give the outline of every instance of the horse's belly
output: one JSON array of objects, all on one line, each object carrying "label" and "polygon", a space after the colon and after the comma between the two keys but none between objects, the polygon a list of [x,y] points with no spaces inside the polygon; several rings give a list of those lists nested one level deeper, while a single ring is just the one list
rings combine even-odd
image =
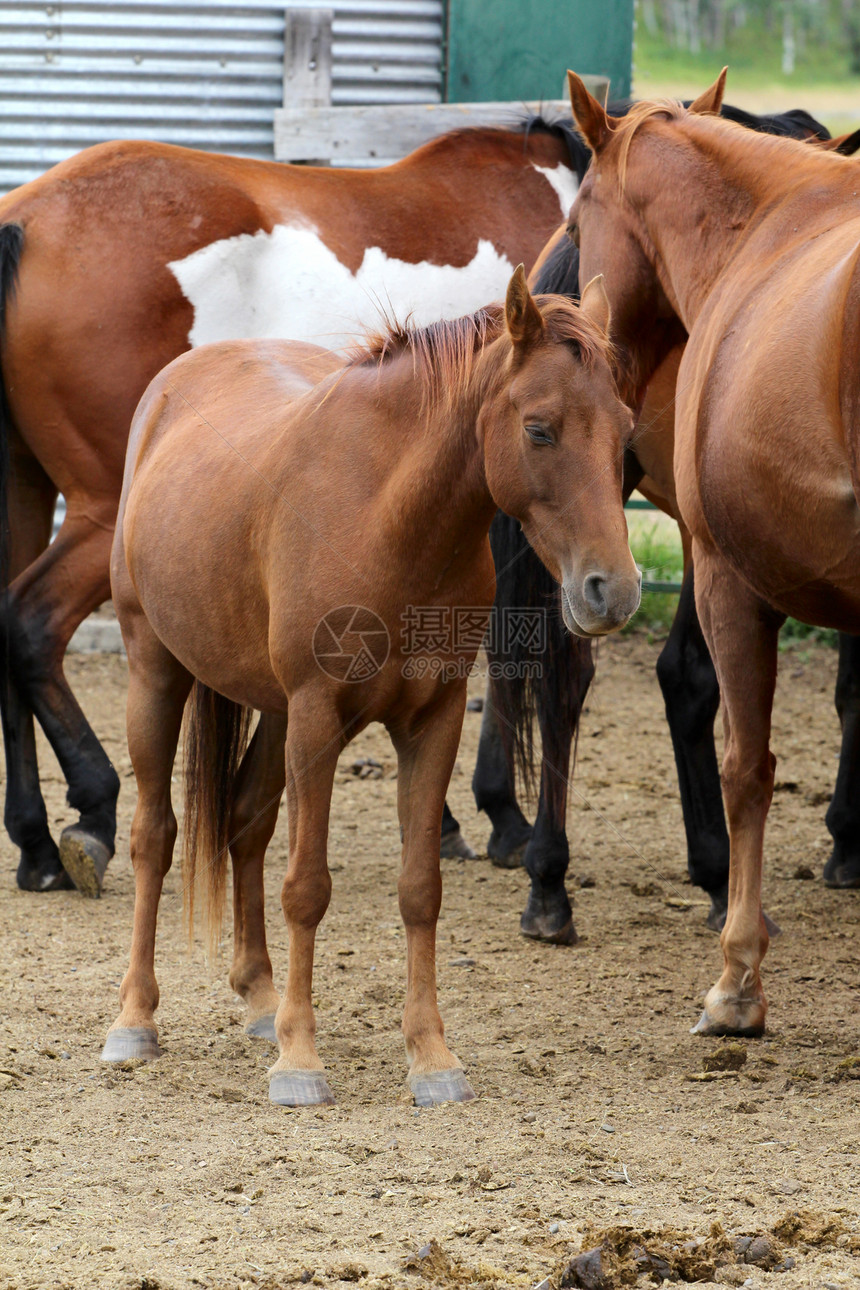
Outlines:
[{"label": "horse's belly", "polygon": [[226,339],[273,338],[310,341],[333,350],[345,350],[368,331],[380,330],[386,319],[422,326],[468,313],[503,295],[514,266],[486,240],[480,240],[473,261],[461,267],[422,262],[415,264],[389,257],[378,247],[368,248],[356,273],[344,265],[311,227],[292,224],[220,240],[168,265],[194,310],[194,322],[188,338],[193,346]]},{"label": "horse's belly", "polygon": [[153,631],[174,657],[197,679],[235,701],[262,711],[286,711],[286,698],[272,668],[268,645],[269,607],[260,591],[245,533],[215,504],[197,511],[189,503],[188,490],[180,483],[172,484],[162,477],[154,488],[151,479],[143,479],[144,487],[131,490],[123,522],[123,542],[126,564],[138,600]]},{"label": "horse's belly", "polygon": [[775,609],[802,620],[847,631],[860,631],[860,513],[847,469],[818,480],[818,488],[806,487],[789,470],[782,478],[760,472],[760,463],[739,452],[729,467],[704,462],[698,480],[698,503],[701,508],[695,534],[708,545],[713,545],[737,572]]}]

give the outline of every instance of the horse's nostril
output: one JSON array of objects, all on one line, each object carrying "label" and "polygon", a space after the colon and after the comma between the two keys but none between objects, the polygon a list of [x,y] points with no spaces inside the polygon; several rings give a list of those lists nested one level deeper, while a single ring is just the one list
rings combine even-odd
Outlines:
[{"label": "horse's nostril", "polygon": [[583,591],[586,602],[591,610],[600,617],[605,617],[607,610],[607,602],[604,592],[606,580],[602,575],[596,573],[587,576],[584,581]]}]

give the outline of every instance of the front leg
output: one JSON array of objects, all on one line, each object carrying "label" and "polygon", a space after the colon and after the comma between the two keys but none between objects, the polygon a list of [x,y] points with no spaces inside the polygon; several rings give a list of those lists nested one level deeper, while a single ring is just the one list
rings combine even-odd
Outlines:
[{"label": "front leg", "polygon": [[776,680],[778,631],[784,619],[753,594],[719,555],[694,542],[697,608],[702,626],[716,669],[724,706],[724,752],[722,778],[730,842],[730,862],[727,918],[720,938],[725,963],[721,978],[706,996],[704,1012],[695,1029],[698,1033],[756,1035],[763,1032],[767,1007],[760,977],[760,966],[770,941],[761,903],[764,828],[773,793],[775,759],[769,748],[772,706]]},{"label": "front leg", "polygon": [[486,812],[490,819],[492,828],[487,850],[492,863],[498,868],[520,868],[526,848],[533,831],[517,801],[512,759],[502,738],[498,714],[493,702],[493,686],[489,681],[486,692],[477,758],[472,783],[472,789],[478,811]]},{"label": "front leg", "polygon": [[842,730],[842,740],[838,774],[833,797],[826,816],[826,823],[834,842],[833,851],[824,869],[824,881],[829,888],[860,888],[860,804],[856,798],[860,772],[860,638],[839,633],[839,661],[835,697],[835,702]]},{"label": "front leg", "polygon": [[459,1061],[445,1043],[443,1022],[437,1004],[435,954],[436,929],[441,902],[442,887],[439,858],[439,841],[444,800],[459,742],[465,705],[466,687],[460,682],[447,685],[434,704],[390,730],[398,756],[398,808],[403,838],[401,875],[398,886],[399,902],[407,939],[407,988],[403,1019],[403,1031],[409,1064],[409,1082],[416,1104],[427,1106],[448,1101],[464,1101],[475,1097]]},{"label": "front leg", "polygon": [[[285,993],[275,1016],[275,1031],[280,1057],[270,1069],[269,1097],[276,1104],[294,1106],[334,1103],[315,1043],[316,1026],[312,998],[312,981],[316,930],[328,906],[332,886],[327,863],[327,841],[332,788],[338,758],[347,740],[336,712],[321,701],[294,699],[290,702],[286,743],[286,783],[289,818],[289,862],[282,889],[282,907],[289,934],[288,970]],[[438,865],[438,833],[436,839]]]},{"label": "front leg", "polygon": [[577,732],[583,704],[594,673],[591,641],[573,638],[558,621],[549,628],[554,633],[540,680],[534,684],[542,746],[541,789],[533,833],[525,853],[524,863],[531,881],[528,901],[521,919],[521,930],[524,935],[551,943],[575,945],[578,939],[565,883],[570,856],[566,826],[571,747]]}]

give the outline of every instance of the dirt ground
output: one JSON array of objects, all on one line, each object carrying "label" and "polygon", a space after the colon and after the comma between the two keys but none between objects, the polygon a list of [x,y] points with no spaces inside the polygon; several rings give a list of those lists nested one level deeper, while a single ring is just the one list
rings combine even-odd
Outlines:
[{"label": "dirt ground", "polygon": [[[124,660],[114,656],[76,657],[68,665],[74,686],[123,777],[118,852],[99,903],[72,894],[28,895],[15,889],[13,851],[4,834],[0,852],[0,932],[3,948],[0,1042],[0,1287],[138,1287],[156,1290],[357,1282],[366,1287],[451,1286],[530,1287],[553,1274],[552,1285],[651,1285],[668,1276],[696,1276],[700,1284],[828,1288],[860,1285],[858,894],[826,891],[818,876],[829,849],[823,814],[836,771],[838,728],[832,705],[835,655],[817,650],[784,655],[776,713],[777,785],[769,837],[765,903],[784,930],[765,960],[770,1029],[762,1041],[741,1041],[740,1070],[704,1072],[725,1043],[688,1034],[719,967],[719,942],[705,928],[706,900],[685,882],[685,857],[673,762],[654,670],[657,647],[640,636],[604,643],[584,724],[569,824],[580,945],[571,949],[529,944],[518,935],[525,875],[494,870],[486,860],[444,863],[445,897],[439,935],[440,1000],[449,1035],[479,1095],[472,1104],[417,1111],[408,1100],[399,1022],[406,972],[395,890],[398,856],[393,755],[381,729],[368,730],[346,753],[336,787],[331,844],[334,896],[317,945],[318,1042],[339,1105],[322,1111],[277,1109],[267,1101],[268,1046],[243,1035],[243,1011],[225,983],[231,945],[211,974],[198,947],[189,958],[181,925],[180,874],[169,874],[159,930],[160,1029],[165,1055],[154,1064],[119,1070],[98,1062],[126,963],[133,905],[127,834],[135,795],[123,734]],[[450,799],[474,845],[486,843],[487,822],[475,816],[469,785],[481,717],[468,713]],[[282,981],[286,948],[277,895],[285,864],[283,827],[273,843],[268,872],[272,956]],[[44,757],[46,790],[56,831],[68,820],[62,784]],[[733,1240],[764,1233],[765,1262],[738,1264]],[[602,1269],[565,1269],[573,1255],[604,1242]],[[384,778],[358,780],[347,767],[361,755],[379,759]],[[580,891],[574,874],[595,880]],[[814,881],[794,876],[810,865]]]}]

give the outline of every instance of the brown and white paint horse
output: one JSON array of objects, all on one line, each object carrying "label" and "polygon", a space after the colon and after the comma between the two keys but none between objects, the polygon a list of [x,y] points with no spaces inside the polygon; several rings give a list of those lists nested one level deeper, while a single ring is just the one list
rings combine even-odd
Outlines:
[{"label": "brown and white paint horse", "polygon": [[[297,167],[206,154],[154,143],[110,143],[87,150],[0,200],[0,359],[3,381],[0,442],[9,459],[5,482],[8,593],[0,633],[0,686],[7,765],[6,827],[21,853],[17,883],[41,891],[68,883],[60,858],[82,891],[95,896],[114,846],[117,776],[65,680],[62,656],[80,621],[109,596],[108,564],[128,431],[135,406],[153,375],[192,344],[238,337],[295,338],[341,349],[384,313],[419,325],[462,314],[501,294],[515,264],[532,263],[574,196],[587,154],[568,129],[536,121],[518,130],[469,129],[440,137],[397,164],[370,172]],[[34,713],[58,757],[78,820],[63,832],[59,852],[49,830],[36,761]],[[66,497],[66,517],[57,539],[48,546],[56,493]]]},{"label": "brown and white paint horse", "polygon": [[[505,305],[422,330],[389,334],[345,367],[327,353],[286,342],[238,341],[204,347],[175,361],[151,383],[135,415],[112,559],[112,588],[129,658],[128,738],[139,794],[130,840],[136,890],[131,962],[121,988],[121,1011],[104,1048],[105,1060],[158,1056],[154,954],[157,908],[178,829],[171,805],[171,777],[183,714],[194,683],[184,882],[201,873],[209,894],[210,930],[217,936],[230,846],[233,858],[235,942],[231,984],[248,1001],[251,1032],[262,1034],[273,1024],[280,1051],[270,1079],[271,1100],[293,1106],[333,1101],[316,1047],[311,985],[316,931],[331,897],[326,840],[333,778],[341,749],[371,720],[385,723],[398,754],[398,804],[403,850],[398,896],[407,939],[407,986],[403,1022],[412,1092],[419,1105],[472,1098],[473,1092],[446,1040],[436,999],[435,934],[441,899],[440,823],[465,709],[467,671],[477,652],[496,584],[487,532],[497,505],[518,519],[562,589],[565,624],[583,636],[621,628],[639,604],[639,574],[629,550],[621,497],[621,460],[633,420],[618,397],[607,356],[608,309],[600,279],[584,290],[580,309],[557,296],[531,298],[521,266],[511,280]],[[291,846],[281,902],[289,931],[288,974],[283,999],[274,991],[263,917],[261,871],[286,785]],[[470,642],[441,642],[433,659],[444,666],[417,673],[409,668],[402,619],[407,605],[474,608],[480,631]],[[322,663],[318,641],[330,661],[334,629],[355,651],[362,631],[374,665],[357,676]],[[243,760],[242,707],[263,713]]]}]

